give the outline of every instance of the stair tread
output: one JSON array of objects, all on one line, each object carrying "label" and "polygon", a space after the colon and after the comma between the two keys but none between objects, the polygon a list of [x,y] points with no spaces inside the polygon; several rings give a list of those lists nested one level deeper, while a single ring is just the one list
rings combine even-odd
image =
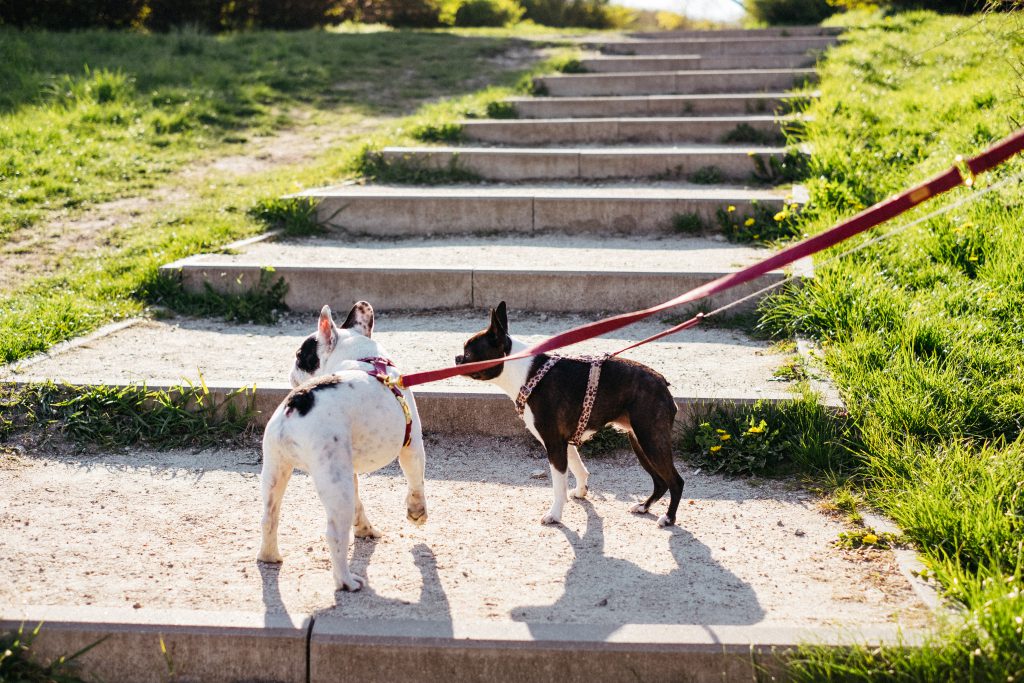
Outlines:
[{"label": "stair tread", "polygon": [[621,200],[704,199],[725,201],[782,200],[788,192],[780,189],[757,189],[739,186],[708,186],[650,182],[641,184],[632,183],[580,184],[563,183],[510,185],[498,184],[425,186],[394,185],[390,184],[338,185],[306,190],[294,196],[320,197],[383,198],[421,198],[461,200],[486,199],[506,199]]}]

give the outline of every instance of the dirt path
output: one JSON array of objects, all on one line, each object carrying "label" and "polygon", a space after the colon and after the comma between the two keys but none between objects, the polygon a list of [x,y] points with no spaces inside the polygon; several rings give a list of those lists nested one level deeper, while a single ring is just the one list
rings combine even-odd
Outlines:
[{"label": "dirt path", "polygon": [[127,607],[330,613],[359,618],[579,623],[774,624],[813,628],[834,624],[849,628],[889,623],[920,624],[926,614],[888,552],[850,553],[832,545],[842,525],[821,513],[811,495],[779,483],[752,483],[684,471],[687,482],[677,528],[658,529],[653,515],[633,516],[625,508],[648,492],[650,482],[630,453],[590,461],[592,491],[588,500],[567,505],[562,526],[543,527],[538,520],[549,504],[550,490],[538,449],[528,442],[473,438],[429,440],[427,496],[431,521],[419,529],[404,520],[404,481],[396,465],[364,478],[360,489],[370,517],[384,537],[355,542],[354,569],[369,578],[368,587],[358,594],[333,593],[322,509],[307,476],[294,477],[284,500],[281,540],[285,563],[278,568],[255,563],[260,517],[257,451],[133,452],[93,456],[0,456],[0,528],[0,606],[68,604]]}]

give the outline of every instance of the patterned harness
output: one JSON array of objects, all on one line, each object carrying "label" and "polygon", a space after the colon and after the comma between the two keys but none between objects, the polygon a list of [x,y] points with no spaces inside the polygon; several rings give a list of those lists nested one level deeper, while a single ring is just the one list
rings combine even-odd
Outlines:
[{"label": "patterned harness", "polygon": [[595,402],[602,364],[613,354],[604,354],[595,356],[578,356],[574,357],[555,355],[551,355],[547,362],[536,371],[521,388],[514,402],[517,414],[523,418],[528,398],[542,379],[558,361],[563,359],[576,360],[590,364],[587,388],[584,396],[581,414],[575,431],[568,443],[580,447]]},{"label": "patterned harness", "polygon": [[404,442],[403,447],[409,446],[411,442],[412,418],[411,410],[407,400],[398,386],[399,380],[393,379],[388,372],[388,367],[395,367],[393,362],[389,359],[381,357],[360,358],[358,362],[370,364],[375,370],[365,372],[374,377],[391,390],[402,408],[406,422]]}]

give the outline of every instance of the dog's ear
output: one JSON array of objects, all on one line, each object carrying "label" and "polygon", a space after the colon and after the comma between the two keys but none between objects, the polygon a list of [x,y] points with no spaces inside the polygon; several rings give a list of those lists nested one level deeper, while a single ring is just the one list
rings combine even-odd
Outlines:
[{"label": "dog's ear", "polygon": [[505,302],[503,300],[496,308],[491,310],[491,316],[490,331],[493,336],[503,341],[508,335],[507,311]]},{"label": "dog's ear", "polygon": [[367,301],[358,301],[352,308],[348,316],[341,327],[344,329],[351,329],[369,338],[372,336],[374,324],[374,312],[372,307]]},{"label": "dog's ear", "polygon": [[328,305],[324,305],[320,313],[318,324],[318,333],[329,347],[333,348],[337,340],[336,335],[334,322],[332,316],[331,311]]}]

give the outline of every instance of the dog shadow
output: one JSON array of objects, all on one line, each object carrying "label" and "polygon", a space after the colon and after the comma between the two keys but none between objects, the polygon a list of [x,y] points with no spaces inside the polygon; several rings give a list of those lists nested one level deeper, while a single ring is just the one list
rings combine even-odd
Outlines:
[{"label": "dog shadow", "polygon": [[584,623],[593,637],[606,638],[626,623],[699,625],[752,624],[762,621],[765,613],[751,587],[712,558],[710,549],[683,528],[675,526],[665,528],[664,533],[670,534],[669,545],[676,568],[665,574],[651,572],[627,560],[608,556],[605,551],[605,538],[602,519],[588,499],[577,501],[587,512],[587,526],[582,536],[562,525],[558,527],[572,546],[575,556],[564,578],[564,593],[554,604],[517,607],[511,611],[513,620],[527,623],[534,637],[545,638],[562,633],[566,622]]},{"label": "dog shadow", "polygon": [[[414,563],[420,574],[420,594],[417,602],[386,597],[377,593],[369,581],[355,594],[335,590],[333,605],[316,610],[312,615],[314,619],[325,616],[372,620],[396,618],[431,621],[431,636],[440,637],[453,636],[451,608],[448,598],[443,589],[433,549],[422,542],[411,548]],[[282,600],[279,583],[280,565],[258,563],[262,579],[262,595],[265,611],[265,622],[270,626],[270,614],[287,612]],[[374,539],[357,539],[354,544],[350,567],[354,573],[364,576],[379,542]],[[354,609],[357,614],[349,614]]]}]

